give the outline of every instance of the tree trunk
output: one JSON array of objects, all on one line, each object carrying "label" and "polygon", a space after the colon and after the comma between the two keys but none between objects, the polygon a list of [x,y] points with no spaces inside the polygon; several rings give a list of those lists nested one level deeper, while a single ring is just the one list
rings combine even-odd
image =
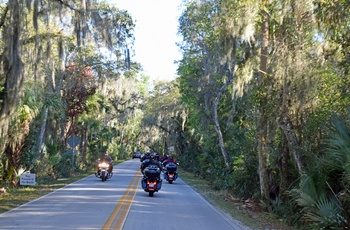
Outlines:
[{"label": "tree trunk", "polygon": [[43,118],[40,130],[40,132],[36,147],[36,151],[38,154],[36,155],[40,156],[41,147],[43,142],[45,132],[47,123],[48,111],[49,110],[46,106],[44,109],[43,116]]},{"label": "tree trunk", "polygon": [[[47,120],[49,112],[49,107],[45,106],[43,108],[43,117],[42,121],[39,135],[35,151],[36,151],[38,156],[40,157],[40,153],[42,144],[44,139],[45,134],[47,125]],[[49,87],[47,88],[54,89],[55,87],[55,93],[59,93],[59,92],[61,89],[62,84],[64,76],[63,74],[62,76],[59,80],[58,78],[58,83],[56,87],[56,89],[53,82],[50,77],[48,81],[48,83]]]},{"label": "tree trunk", "polygon": [[84,124],[82,125],[81,138],[82,136],[81,140],[81,144],[80,142],[81,146],[80,147],[81,151],[82,161],[84,165],[88,165],[86,157],[87,150],[88,134],[87,128]]},{"label": "tree trunk", "polygon": [[123,146],[124,136],[125,126],[123,126],[120,134],[119,146],[122,147]]},{"label": "tree trunk", "polygon": [[233,74],[230,74],[228,81],[221,87],[217,95],[214,105],[214,117],[213,117],[215,125],[215,129],[217,133],[219,142],[219,144],[224,161],[225,165],[228,170],[229,167],[229,163],[227,154],[225,149],[223,136],[221,130],[219,122],[218,113],[218,107],[221,95],[223,90],[231,83],[233,78]]},{"label": "tree trunk", "polygon": [[298,139],[295,133],[294,127],[292,123],[290,118],[286,112],[283,112],[280,117],[279,122],[281,128],[287,140],[292,154],[297,166],[300,177],[301,175],[302,177],[305,173],[305,168],[300,147],[300,144]]},{"label": "tree trunk", "polygon": [[278,160],[278,166],[280,174],[279,191],[279,196],[283,202],[284,200],[285,202],[285,192],[288,188],[289,182],[289,176],[288,171],[289,173],[289,168],[290,154],[288,146],[288,142],[286,139],[285,135],[282,136],[278,151],[281,154]]},{"label": "tree trunk", "polygon": [[[267,135],[267,125],[268,117],[267,112],[265,108],[267,104],[267,98],[268,96],[265,92],[261,99],[259,111],[260,112],[259,117],[260,115],[258,127],[257,133],[258,131],[258,146],[259,168],[259,173],[260,187],[261,197],[266,206],[269,207],[270,201],[269,194],[267,162],[268,155],[266,143]],[[267,72],[268,48],[269,43],[268,40],[269,35],[268,32],[269,23],[268,22],[269,18],[267,13],[263,13],[263,22],[261,27],[262,33],[262,44],[260,58],[260,65],[259,78],[258,83],[260,87],[266,84]]]},{"label": "tree trunk", "polygon": [[[220,126],[218,119],[217,111],[218,110],[214,109],[214,115],[215,129],[216,131],[218,136],[219,144],[224,161],[226,167],[228,170],[229,166],[228,157],[224,146],[224,142],[223,137]],[[215,105],[215,108],[217,108],[217,105]],[[217,104],[216,102],[215,104]]]},{"label": "tree trunk", "polygon": [[218,136],[219,144],[226,168],[229,169],[229,162],[227,154],[225,147],[224,140],[221,129],[219,121],[218,113],[218,109],[221,96],[225,89],[231,84],[232,84],[235,73],[236,61],[236,48],[237,50],[236,42],[236,38],[234,37],[227,37],[226,41],[229,47],[227,54],[230,58],[228,59],[225,68],[227,69],[223,70],[227,73],[228,77],[228,78],[224,85],[223,84],[217,93],[214,103],[214,107],[213,109],[214,115],[213,117],[215,126],[215,130]]}]

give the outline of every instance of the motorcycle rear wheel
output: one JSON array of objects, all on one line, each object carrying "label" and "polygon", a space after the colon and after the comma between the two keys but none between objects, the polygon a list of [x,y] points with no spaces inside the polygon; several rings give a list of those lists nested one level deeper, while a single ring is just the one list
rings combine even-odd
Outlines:
[{"label": "motorcycle rear wheel", "polygon": [[150,191],[149,193],[149,197],[153,197],[154,193],[154,191]]}]

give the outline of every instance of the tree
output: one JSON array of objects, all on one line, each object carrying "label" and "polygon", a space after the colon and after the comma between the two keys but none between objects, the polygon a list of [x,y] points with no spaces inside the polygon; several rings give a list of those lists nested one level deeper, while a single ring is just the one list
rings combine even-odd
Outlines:
[{"label": "tree", "polygon": [[[262,199],[266,206],[269,207],[270,200],[269,196],[268,167],[267,163],[268,157],[267,139],[268,137],[268,120],[267,103],[268,97],[267,92],[262,90],[261,95],[259,107],[259,111],[258,130],[258,148],[259,164],[259,168],[260,190]],[[258,87],[264,87],[265,85],[270,83],[268,69],[267,65],[268,61],[269,35],[269,19],[268,12],[261,11],[262,18],[261,29],[262,39],[261,43],[260,62],[259,76],[258,83]]]}]

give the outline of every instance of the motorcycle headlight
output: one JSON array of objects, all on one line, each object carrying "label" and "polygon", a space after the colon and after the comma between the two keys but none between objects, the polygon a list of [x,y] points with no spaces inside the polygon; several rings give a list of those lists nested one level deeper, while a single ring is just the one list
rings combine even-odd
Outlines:
[{"label": "motorcycle headlight", "polygon": [[108,167],[108,164],[104,162],[102,163],[101,164],[100,162],[99,167],[104,168]]}]

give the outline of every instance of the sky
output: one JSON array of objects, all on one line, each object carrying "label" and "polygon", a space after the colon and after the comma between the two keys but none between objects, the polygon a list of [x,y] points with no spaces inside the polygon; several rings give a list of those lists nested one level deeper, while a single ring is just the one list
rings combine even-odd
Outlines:
[{"label": "sky", "polygon": [[176,73],[177,65],[173,62],[182,58],[181,53],[176,45],[181,39],[177,34],[178,30],[178,18],[180,17],[181,13],[180,7],[182,0],[111,0],[118,8],[128,11],[136,24],[134,34],[135,38],[134,51],[131,58],[142,65],[146,75],[150,76],[152,80],[165,80],[170,81],[176,78]]}]

